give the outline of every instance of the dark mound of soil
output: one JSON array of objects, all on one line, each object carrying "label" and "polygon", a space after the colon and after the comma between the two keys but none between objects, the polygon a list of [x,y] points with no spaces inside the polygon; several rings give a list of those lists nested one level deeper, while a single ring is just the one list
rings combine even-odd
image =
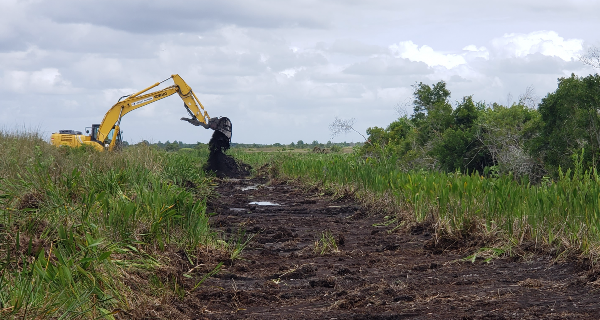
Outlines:
[{"label": "dark mound of soil", "polygon": [[223,153],[230,148],[229,139],[221,132],[215,130],[209,144],[209,148],[210,152],[208,160],[204,168],[205,171],[211,171],[215,173],[217,177],[243,178],[249,176],[251,167],[247,164],[237,161],[232,157]]},{"label": "dark mound of soil", "polygon": [[26,193],[19,201],[17,205],[17,209],[21,210],[28,209],[38,209],[43,201],[45,197],[41,194],[36,192],[34,193]]}]

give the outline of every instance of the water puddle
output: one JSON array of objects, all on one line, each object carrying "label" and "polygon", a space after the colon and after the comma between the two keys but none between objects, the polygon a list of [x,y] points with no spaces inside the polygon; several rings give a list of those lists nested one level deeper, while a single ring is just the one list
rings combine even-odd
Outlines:
[{"label": "water puddle", "polygon": [[248,204],[252,205],[267,206],[279,206],[281,205],[276,203],[265,201],[255,201]]},{"label": "water puddle", "polygon": [[252,185],[250,186],[243,187],[242,186],[241,191],[256,190],[258,189],[259,185]]},{"label": "water puddle", "polygon": [[230,208],[229,207],[230,211],[239,212],[244,212],[248,210],[245,208]]}]

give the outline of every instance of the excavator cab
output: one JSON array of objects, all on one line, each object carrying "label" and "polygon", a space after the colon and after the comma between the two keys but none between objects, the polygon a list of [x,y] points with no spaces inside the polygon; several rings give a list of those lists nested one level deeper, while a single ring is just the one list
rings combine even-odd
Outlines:
[{"label": "excavator cab", "polygon": [[118,147],[122,145],[122,133],[119,129],[118,131],[116,125],[113,126],[113,127],[109,132],[105,141],[99,141],[98,138],[98,134],[100,126],[100,124],[93,124],[91,128],[91,132],[89,131],[90,127],[86,128],[86,133],[90,134],[91,140],[94,141],[99,142],[106,147],[113,143],[113,138],[115,135],[115,131],[117,130],[116,139],[114,143],[114,145]]},{"label": "excavator cab", "polygon": [[90,136],[92,141],[97,141],[98,133],[100,125],[101,124],[93,124],[91,128],[91,134],[89,128],[91,127],[87,127],[86,129],[86,133],[91,135]]},{"label": "excavator cab", "polygon": [[[109,133],[108,132],[107,138],[105,141],[105,143],[110,145],[114,144],[115,146],[120,147],[122,144],[122,137],[121,132],[118,127],[119,126],[113,126],[113,127]],[[116,130],[116,135],[115,133]]]}]

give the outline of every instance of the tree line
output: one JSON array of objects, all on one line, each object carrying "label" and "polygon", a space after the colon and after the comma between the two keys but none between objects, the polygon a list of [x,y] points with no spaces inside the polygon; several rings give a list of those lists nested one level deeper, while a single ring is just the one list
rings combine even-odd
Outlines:
[{"label": "tree line", "polygon": [[[307,148],[311,149],[315,147],[324,148],[339,148],[351,146],[353,147],[362,145],[362,143],[346,142],[340,142],[336,143],[329,141],[325,143],[322,143],[316,140],[312,141],[312,143],[306,143],[301,140],[288,144],[275,143],[271,144],[260,144],[254,143],[248,144],[231,142],[231,148],[253,148],[257,149],[264,148],[281,148],[285,147],[292,148]],[[193,149],[206,148],[207,144],[199,142],[190,144],[178,141],[169,142],[171,141],[152,143],[150,143],[144,139],[140,144],[150,145],[162,150],[171,151],[177,151],[184,148]]]},{"label": "tree line", "polygon": [[585,169],[596,168],[600,160],[600,78],[598,74],[581,77],[573,74],[569,77],[559,78],[557,89],[536,103],[531,86],[516,102],[502,104],[474,101],[473,96],[466,96],[452,105],[450,101],[451,93],[443,80],[431,85],[420,83],[413,85],[412,114],[403,115],[384,128],[372,127],[367,130],[368,140],[359,151],[365,156],[376,158],[394,158],[404,170],[426,169],[468,173],[476,171],[482,174],[510,174],[536,182],[545,177],[557,177],[560,171],[565,172],[579,165]]}]

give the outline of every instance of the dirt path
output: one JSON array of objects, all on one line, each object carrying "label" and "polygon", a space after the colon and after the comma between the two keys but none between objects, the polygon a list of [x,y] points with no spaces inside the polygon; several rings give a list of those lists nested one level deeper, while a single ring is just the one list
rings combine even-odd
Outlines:
[{"label": "dirt path", "polygon": [[[435,254],[427,245],[432,236],[425,230],[387,232],[391,227],[373,226],[382,221],[382,217],[370,217],[355,203],[349,200],[334,201],[329,197],[306,191],[286,183],[267,185],[265,180],[223,180],[217,190],[222,196],[210,205],[218,215],[212,218],[213,225],[224,232],[234,234],[241,229],[255,236],[239,259],[227,266],[216,276],[209,279],[179,306],[190,318],[207,319],[600,319],[600,281],[579,270],[575,263],[555,263],[548,257],[534,256],[525,260],[495,259],[489,263],[460,261],[465,255],[450,251]],[[339,245],[339,252],[315,253],[315,244],[324,233],[333,235]],[[253,205],[252,201],[270,201],[280,206]]]}]

